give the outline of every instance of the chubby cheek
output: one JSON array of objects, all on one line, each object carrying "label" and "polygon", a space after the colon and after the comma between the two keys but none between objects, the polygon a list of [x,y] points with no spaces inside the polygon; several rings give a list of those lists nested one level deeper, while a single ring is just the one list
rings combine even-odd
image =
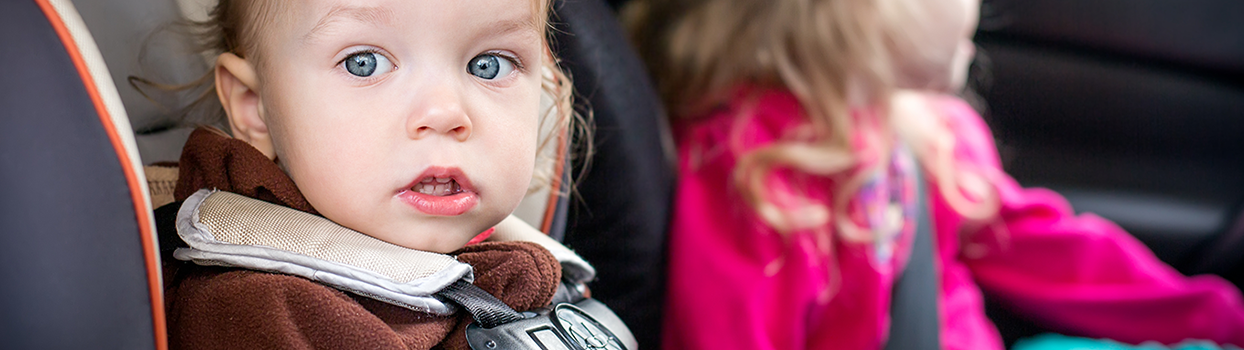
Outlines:
[{"label": "chubby cheek", "polygon": [[376,127],[349,111],[362,109],[349,101],[336,101],[324,103],[326,99],[297,99],[283,102],[273,116],[278,122],[272,132],[272,137],[281,164],[310,203],[325,216],[340,222],[339,218],[359,217],[368,214],[361,210],[363,204],[377,198],[369,198],[368,194],[379,195],[377,189],[367,190],[364,186],[385,183],[373,177],[383,173],[378,165],[383,164],[375,147],[359,140],[378,140],[375,136],[367,137],[368,130]]},{"label": "chubby cheek", "polygon": [[488,176],[494,176],[505,198],[500,204],[506,211],[512,211],[526,193],[532,177],[537,149],[540,107],[540,92],[537,84],[532,90],[510,96],[487,107],[488,112],[476,119],[482,121],[476,123],[479,140],[486,150],[484,154],[489,158],[486,162],[498,165]]}]

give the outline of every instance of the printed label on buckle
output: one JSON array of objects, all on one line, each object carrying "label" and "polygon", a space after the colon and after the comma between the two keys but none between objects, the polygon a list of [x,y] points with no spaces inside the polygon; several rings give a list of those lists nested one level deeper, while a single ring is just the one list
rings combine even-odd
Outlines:
[{"label": "printed label on buckle", "polygon": [[[562,303],[550,309],[544,309],[525,319],[500,325],[492,328],[482,328],[475,322],[466,329],[467,340],[473,350],[511,349],[582,350],[628,350],[627,344],[606,325],[599,321],[583,309],[572,304]],[[595,303],[594,299],[585,300]]]}]

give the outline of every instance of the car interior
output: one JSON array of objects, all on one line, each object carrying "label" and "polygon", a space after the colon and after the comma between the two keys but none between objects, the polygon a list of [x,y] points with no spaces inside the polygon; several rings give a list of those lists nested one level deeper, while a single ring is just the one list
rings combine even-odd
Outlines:
[{"label": "car interior", "polygon": [[[191,128],[177,123],[167,102],[186,96],[144,95],[128,78],[134,75],[161,82],[190,82],[211,67],[169,23],[203,18],[211,0],[25,0],[0,3],[0,44],[12,64],[0,81],[0,163],[0,281],[0,343],[17,348],[166,349],[158,240],[151,213],[161,204],[158,170],[143,166],[176,161]],[[1240,287],[1244,281],[1244,137],[1244,63],[1244,3],[1222,0],[1156,1],[984,0],[976,40],[980,51],[970,79],[977,104],[994,132],[1006,170],[1026,186],[1048,187],[1066,196],[1077,211],[1095,213],[1119,224],[1181,273],[1220,275]],[[586,163],[567,156],[586,150],[565,142],[546,166],[563,180],[556,188],[529,195],[517,215],[572,248],[597,267],[600,277],[588,287],[626,322],[641,344],[659,344],[663,303],[665,238],[674,174],[672,145],[663,107],[644,69],[614,18],[623,1],[560,0],[556,2],[554,49],[575,81],[577,109],[594,120],[593,157]],[[1010,313],[1005,305],[990,302],[989,313],[1009,346],[1018,338],[1060,329]],[[547,130],[554,137],[564,137],[565,130]]]},{"label": "car interior", "polygon": [[[1025,186],[1050,188],[1065,196],[1077,212],[1096,214],[1115,222],[1152,249],[1156,256],[1184,274],[1218,274],[1238,286],[1244,286],[1244,271],[1241,264],[1244,239],[1244,140],[1239,136],[1244,130],[1244,24],[1235,18],[1244,11],[1244,2],[1201,0],[1183,2],[1102,0],[1098,1],[1053,0],[1043,1],[987,0],[983,2],[976,40],[979,54],[969,82],[974,84],[987,122],[995,134],[1006,171]],[[1002,305],[992,305],[991,314],[1009,344],[1019,337],[1050,330],[1008,313]]]}]

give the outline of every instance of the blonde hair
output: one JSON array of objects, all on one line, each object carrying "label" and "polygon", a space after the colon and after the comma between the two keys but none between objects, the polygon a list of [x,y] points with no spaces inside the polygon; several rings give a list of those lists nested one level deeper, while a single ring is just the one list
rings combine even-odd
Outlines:
[{"label": "blonde hair", "polygon": [[[552,122],[552,126],[540,125],[540,130],[555,130],[549,137],[543,137],[537,147],[537,164],[558,161],[560,155],[555,152],[544,152],[545,148],[564,145],[572,151],[566,157],[588,159],[592,152],[590,113],[577,113],[573,104],[573,81],[560,67],[560,63],[550,46],[551,26],[548,21],[553,0],[532,0],[533,12],[537,14],[537,28],[544,28],[544,65],[548,69],[542,73],[542,88],[553,102],[549,109],[541,113],[541,123]],[[198,52],[206,57],[213,57],[226,52],[264,64],[261,46],[263,25],[276,22],[288,3],[281,1],[234,0],[219,0],[204,22],[192,21],[182,26],[195,40]],[[190,119],[192,115],[203,114],[207,117],[195,118],[194,123],[220,126],[225,123],[224,112],[218,100],[214,84],[214,70],[209,70],[193,81],[183,84],[165,84],[134,76],[129,77],[130,84],[143,94],[148,94],[141,86],[151,86],[161,90],[175,92],[195,91],[191,100],[175,112],[181,118]],[[542,171],[543,167],[537,167],[529,192],[537,191],[546,186],[557,186],[561,180],[558,174]],[[570,158],[564,164],[572,164]],[[545,159],[547,154],[554,159]]]},{"label": "blonde hair", "polygon": [[[944,88],[937,81],[950,64],[952,53],[926,33],[937,17],[937,6],[916,0],[635,0],[624,10],[623,17],[668,106],[674,119],[698,117],[736,97],[739,86],[754,86],[756,91],[776,88],[790,91],[805,111],[807,128],[766,146],[741,154],[733,173],[734,186],[759,217],[782,234],[824,226],[832,220],[837,236],[853,241],[871,240],[872,232],[855,224],[846,214],[850,201],[868,178],[887,164],[896,138],[911,146],[922,166],[935,178],[938,189],[955,210],[971,219],[984,220],[997,213],[998,197],[984,170],[957,163],[953,155],[955,140],[949,128],[938,116],[930,116],[921,99],[901,98],[903,88]],[[808,198],[779,206],[765,180],[779,166],[805,174],[836,179],[832,202],[825,206]],[[879,117],[873,123],[861,123],[852,117],[853,110],[873,111]],[[864,154],[853,145],[862,139],[873,142]],[[748,114],[746,101],[742,113]]]}]

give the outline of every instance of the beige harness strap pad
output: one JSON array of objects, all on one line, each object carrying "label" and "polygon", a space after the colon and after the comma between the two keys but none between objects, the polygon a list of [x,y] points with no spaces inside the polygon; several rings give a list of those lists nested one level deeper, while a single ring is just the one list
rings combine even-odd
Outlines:
[{"label": "beige harness strap pad", "polygon": [[472,280],[471,267],[448,255],[400,247],[343,227],[321,217],[228,192],[200,190],[185,201],[179,211],[177,221],[178,235],[190,246],[174,252],[176,258],[204,265],[223,265],[290,274],[304,277],[345,290],[382,300],[423,312],[438,314],[452,313],[454,308],[431,295],[460,279]]}]

